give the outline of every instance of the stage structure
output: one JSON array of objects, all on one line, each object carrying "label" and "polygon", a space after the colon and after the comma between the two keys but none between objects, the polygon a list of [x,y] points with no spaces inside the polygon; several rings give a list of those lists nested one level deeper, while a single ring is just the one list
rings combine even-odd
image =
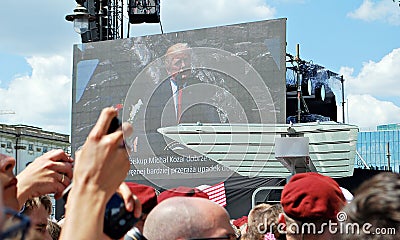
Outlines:
[{"label": "stage structure", "polygon": [[[119,39],[124,37],[124,16],[123,12],[124,6],[124,0],[76,0],[77,4],[73,14],[70,14],[65,17],[67,21],[70,21],[74,23],[74,30],[81,35],[82,43]],[[160,23],[160,0],[128,0],[127,11],[129,19],[128,26],[127,35],[129,38],[129,31],[130,27],[129,23],[139,24],[140,23]]]},{"label": "stage structure", "polygon": [[301,59],[299,55],[299,45],[297,45],[297,50],[296,57],[290,54],[286,54],[287,63],[286,72],[286,109],[287,123],[301,123],[321,121],[339,121],[337,111],[338,105],[341,101],[342,113],[342,123],[345,123],[344,112],[345,107],[344,92],[344,78],[338,74],[331,71],[320,65]]},{"label": "stage structure", "polygon": [[123,26],[124,26],[123,5],[123,0],[76,0],[77,4],[73,14],[67,15],[65,19],[74,23],[74,29],[81,37],[82,43],[112,40],[123,38],[124,31]]},{"label": "stage structure", "polygon": [[128,0],[128,8],[129,22],[133,24],[148,23],[159,23],[160,21],[160,0]]}]

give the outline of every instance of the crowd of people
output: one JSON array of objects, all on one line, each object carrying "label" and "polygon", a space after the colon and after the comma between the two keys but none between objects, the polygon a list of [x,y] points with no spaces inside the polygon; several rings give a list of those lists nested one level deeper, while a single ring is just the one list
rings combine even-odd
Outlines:
[{"label": "crowd of people", "polygon": [[[127,151],[123,143],[123,134],[130,134],[133,130],[129,124],[123,123],[120,129],[111,133],[106,132],[112,120],[119,113],[112,107],[103,110],[81,149],[75,155],[75,160],[61,150],[50,151],[37,159],[18,175],[14,177],[15,158],[0,154],[0,212],[0,239],[83,239],[111,239],[103,231],[106,204],[116,191],[122,196],[126,210],[137,220],[135,227],[125,235],[122,239],[147,239],[151,240],[164,239],[238,239],[253,240],[288,239],[398,239],[400,234],[400,175],[395,173],[381,173],[362,184],[350,202],[346,201],[343,191],[332,178],[316,173],[302,173],[292,176],[282,191],[280,204],[263,203],[255,206],[248,215],[238,219],[231,219],[225,208],[208,199],[206,194],[197,189],[171,189],[160,194],[152,187],[135,183],[123,182],[130,167]],[[63,192],[74,179],[65,208],[65,217],[62,222],[56,222],[50,218],[52,207],[48,194],[54,194],[55,198],[60,198]]]}]

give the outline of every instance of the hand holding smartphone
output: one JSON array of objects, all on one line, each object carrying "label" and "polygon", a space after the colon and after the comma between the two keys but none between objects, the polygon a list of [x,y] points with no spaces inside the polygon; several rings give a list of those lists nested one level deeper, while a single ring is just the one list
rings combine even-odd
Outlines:
[{"label": "hand holding smartphone", "polygon": [[[115,132],[121,125],[121,124],[120,120],[116,117],[114,117],[111,122],[109,127],[107,131],[107,135],[108,134]],[[62,194],[62,197],[65,203],[67,202],[68,195],[72,186],[72,182],[71,184],[67,186],[64,190]]]},{"label": "hand holding smartphone", "polygon": [[[114,239],[119,239],[123,237],[135,224],[139,219],[135,218],[132,212],[127,212],[125,205],[124,200],[118,193],[114,193],[114,194],[108,202],[106,206],[104,221],[103,232],[111,238]],[[120,120],[116,117],[114,117],[111,122],[108,131],[107,129],[107,134],[115,132],[121,125]],[[66,204],[67,203],[68,195],[72,187],[72,182],[63,192],[62,197]]]}]

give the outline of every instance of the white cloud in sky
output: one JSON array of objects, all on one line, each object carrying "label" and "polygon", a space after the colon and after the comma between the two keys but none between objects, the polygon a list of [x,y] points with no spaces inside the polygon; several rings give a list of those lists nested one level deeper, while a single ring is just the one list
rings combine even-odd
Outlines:
[{"label": "white cloud in sky", "polygon": [[359,74],[353,77],[354,69],[347,67],[342,67],[339,72],[344,76],[345,82],[345,89],[347,93],[348,111],[348,120],[352,123],[364,128],[374,129],[377,125],[391,123],[400,123],[400,107],[395,105],[393,102],[379,100],[378,98],[400,97],[400,89],[397,87],[400,76],[400,48],[394,50],[385,56],[378,62],[370,61],[364,64]]},{"label": "white cloud in sky", "polygon": [[361,95],[348,95],[347,101],[349,106],[348,117],[349,122],[358,126],[363,130],[376,130],[376,126],[379,125],[393,123],[400,123],[400,108],[393,103],[388,101],[381,101],[377,99],[370,95],[363,94]]},{"label": "white cloud in sky", "polygon": [[70,128],[71,96],[72,93],[71,76],[71,63],[68,57],[56,55],[48,57],[33,57],[27,58],[27,62],[32,68],[32,74],[14,78],[6,89],[0,89],[0,96],[2,96],[1,107],[4,110],[12,110],[17,114],[9,115],[0,115],[0,122],[8,124],[24,124],[43,128],[44,130],[70,134]]},{"label": "white cloud in sky", "polygon": [[346,91],[350,94],[372,94],[376,96],[400,96],[400,88],[396,87],[399,83],[400,77],[400,48],[397,48],[385,56],[378,62],[371,61],[364,63],[362,68],[357,76],[352,76],[354,70],[352,68],[346,67],[341,68],[340,72],[345,76],[346,82]]},{"label": "white cloud in sky", "polygon": [[378,21],[376,20],[387,22],[393,25],[400,25],[400,8],[396,0],[395,2],[388,0],[382,0],[376,1],[368,0],[364,0],[361,6],[357,9],[352,12],[348,13],[349,17],[366,21]]}]

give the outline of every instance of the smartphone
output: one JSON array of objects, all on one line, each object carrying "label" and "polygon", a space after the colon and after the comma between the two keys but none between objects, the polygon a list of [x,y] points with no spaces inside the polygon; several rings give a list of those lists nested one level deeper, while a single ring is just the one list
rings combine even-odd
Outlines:
[{"label": "smartphone", "polygon": [[107,133],[108,134],[115,132],[121,125],[121,124],[120,120],[116,117],[114,117],[111,122],[108,130]]}]

